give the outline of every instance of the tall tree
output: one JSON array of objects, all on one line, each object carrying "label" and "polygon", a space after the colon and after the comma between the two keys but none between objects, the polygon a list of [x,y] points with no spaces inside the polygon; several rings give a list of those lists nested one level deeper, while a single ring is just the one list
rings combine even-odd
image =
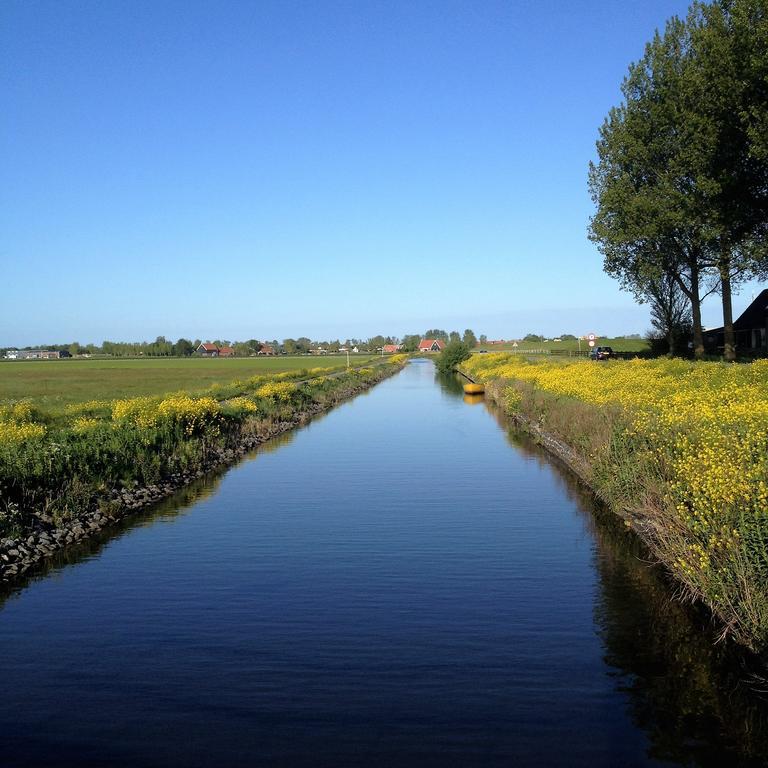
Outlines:
[{"label": "tall tree", "polygon": [[622,287],[635,293],[651,279],[665,273],[672,274],[691,301],[696,355],[701,357],[704,353],[700,306],[700,285],[703,273],[708,267],[704,260],[706,249],[705,223],[698,191],[692,181],[698,175],[692,171],[686,147],[701,140],[698,122],[686,119],[690,114],[690,106],[683,100],[687,52],[690,48],[685,23],[674,17],[668,22],[664,36],[658,33],[647,46],[642,61],[632,64],[622,85],[623,103],[611,110],[602,127],[597,145],[598,163],[590,163],[589,188],[597,209],[590,223],[590,236],[604,255],[604,271],[620,280]]},{"label": "tall tree", "polygon": [[647,47],[642,61],[632,65],[622,87],[624,102],[608,114],[597,145],[599,163],[590,165],[590,191],[598,210],[590,223],[590,235],[603,253],[606,272],[620,279],[622,284],[635,292],[669,274],[690,301],[696,355],[704,354],[700,311],[702,282],[714,274],[722,296],[727,360],[735,357],[730,291],[739,280],[765,272],[768,211],[768,168],[759,129],[765,116],[768,0],[718,0],[710,4],[695,2],[685,21],[673,17]]},{"label": "tall tree", "polygon": [[740,281],[765,273],[768,260],[766,245],[768,238],[768,159],[762,157],[761,145],[764,140],[755,129],[768,104],[768,0],[719,0],[710,4],[694,3],[688,17],[691,39],[691,60],[689,80],[697,103],[697,117],[707,128],[709,141],[697,150],[703,154],[699,166],[704,168],[708,184],[705,199],[713,241],[713,262],[719,276],[722,301],[726,359],[733,360],[736,355],[731,292]]},{"label": "tall tree", "polygon": [[477,339],[474,333],[471,329],[466,329],[463,334],[462,338],[462,342],[470,348],[472,348],[477,345]]}]

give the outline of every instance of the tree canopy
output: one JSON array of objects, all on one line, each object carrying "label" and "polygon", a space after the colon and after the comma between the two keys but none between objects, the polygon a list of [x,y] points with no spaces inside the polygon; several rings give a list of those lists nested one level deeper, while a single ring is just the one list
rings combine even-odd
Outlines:
[{"label": "tree canopy", "polygon": [[598,162],[590,164],[589,188],[597,210],[590,224],[590,236],[604,256],[604,269],[641,301],[650,301],[665,281],[673,281],[690,303],[697,355],[703,353],[700,304],[711,280],[722,296],[727,358],[735,357],[730,291],[741,280],[765,273],[768,260],[768,152],[764,131],[768,98],[768,0],[717,0],[711,3],[694,2],[685,20],[673,17],[646,47],[642,60],[631,65],[622,86],[623,102],[608,113],[597,143]]}]

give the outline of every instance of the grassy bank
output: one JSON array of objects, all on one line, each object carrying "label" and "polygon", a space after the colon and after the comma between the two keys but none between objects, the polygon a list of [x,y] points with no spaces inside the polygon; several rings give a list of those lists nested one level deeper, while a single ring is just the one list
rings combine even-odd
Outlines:
[{"label": "grassy bank", "polygon": [[532,362],[510,354],[476,355],[461,365],[463,370],[486,383],[488,393],[510,414],[519,416],[524,423],[555,436],[572,450],[572,462],[595,491],[639,533],[689,596],[705,603],[721,623],[722,631],[756,652],[768,652],[768,361],[739,366],[666,360],[598,363],[583,361],[556,364]]},{"label": "grassy bank", "polygon": [[94,503],[102,503],[115,488],[145,486],[205,467],[212,457],[250,437],[274,433],[276,424],[296,422],[372,385],[404,362],[402,355],[370,367],[346,370],[329,375],[322,369],[292,371],[217,384],[202,391],[150,397],[89,401],[71,404],[62,411],[46,411],[27,399],[0,407],[0,536],[16,536],[39,525],[58,526],[72,519]]},{"label": "grassy bank", "polygon": [[[24,399],[49,412],[58,412],[75,402],[160,395],[180,390],[189,391],[200,390],[216,384],[226,384],[235,379],[246,379],[255,376],[314,369],[340,370],[346,367],[346,356],[280,356],[248,358],[199,358],[91,359],[0,361],[0,404]],[[351,363],[356,366],[366,364],[374,358],[369,355],[351,355]]]},{"label": "grassy bank", "polygon": [[[590,349],[586,340],[580,342],[576,339],[564,339],[558,340],[548,339],[544,341],[529,341],[505,342],[501,344],[478,344],[478,349],[485,349],[489,353],[507,352],[520,354],[525,353],[548,353],[555,354],[581,351],[586,354]],[[650,348],[648,341],[644,339],[620,337],[598,337],[594,343],[598,346],[611,346],[615,352],[626,353],[641,353],[648,352]]]}]

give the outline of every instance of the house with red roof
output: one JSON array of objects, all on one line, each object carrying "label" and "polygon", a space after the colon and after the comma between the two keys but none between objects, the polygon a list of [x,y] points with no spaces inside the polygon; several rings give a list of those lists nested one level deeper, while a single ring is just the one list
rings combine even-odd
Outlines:
[{"label": "house with red roof", "polygon": [[419,342],[418,351],[421,352],[441,352],[446,346],[445,342],[439,339],[424,339]]},{"label": "house with red roof", "polygon": [[229,346],[222,346],[220,347],[213,343],[205,342],[206,343],[201,343],[195,351],[196,354],[203,357],[231,357],[235,356],[235,350]]},{"label": "house with red roof", "polygon": [[219,357],[219,349],[216,344],[208,343],[201,343],[195,351],[199,355],[203,357]]},{"label": "house with red roof", "polygon": [[261,356],[272,356],[276,355],[275,348],[271,345],[267,344],[263,344],[256,355]]},{"label": "house with red roof", "polygon": [[390,344],[385,344],[382,349],[384,354],[393,354],[398,352],[402,349],[402,345]]}]

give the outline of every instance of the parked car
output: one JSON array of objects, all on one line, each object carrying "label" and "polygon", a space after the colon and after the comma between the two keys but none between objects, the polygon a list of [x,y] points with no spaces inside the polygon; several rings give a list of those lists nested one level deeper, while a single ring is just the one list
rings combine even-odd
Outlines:
[{"label": "parked car", "polygon": [[616,358],[616,354],[610,346],[599,346],[593,348],[590,352],[590,358],[594,360],[603,360],[614,359]]}]

